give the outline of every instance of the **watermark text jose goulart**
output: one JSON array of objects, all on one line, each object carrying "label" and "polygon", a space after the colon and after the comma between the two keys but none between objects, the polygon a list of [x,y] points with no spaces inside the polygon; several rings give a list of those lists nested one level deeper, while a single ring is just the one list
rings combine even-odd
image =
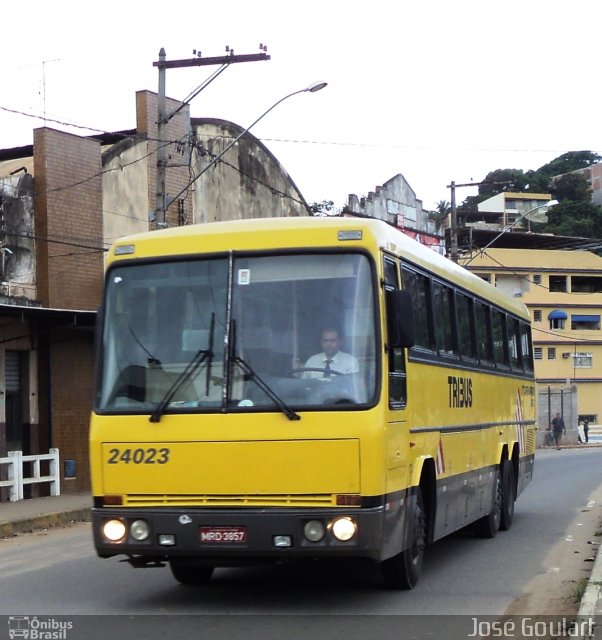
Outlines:
[{"label": "watermark text jose goulart", "polygon": [[468,636],[470,638],[532,638],[536,640],[540,638],[580,638],[592,636],[595,623],[593,618],[589,618],[575,622],[567,618],[541,619],[526,616],[519,619],[496,620],[492,621],[482,620],[473,617],[471,620],[472,624],[472,629]]}]

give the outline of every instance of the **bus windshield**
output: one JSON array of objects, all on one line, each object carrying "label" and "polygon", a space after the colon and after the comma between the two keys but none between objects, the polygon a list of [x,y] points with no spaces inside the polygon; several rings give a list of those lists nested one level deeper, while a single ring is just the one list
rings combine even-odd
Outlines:
[{"label": "bus windshield", "polygon": [[118,263],[107,275],[96,411],[110,413],[153,413],[156,419],[161,413],[212,411],[282,411],[343,408],[374,403],[377,385],[374,277],[369,257],[358,253],[307,253],[263,256],[236,255],[134,264]]}]

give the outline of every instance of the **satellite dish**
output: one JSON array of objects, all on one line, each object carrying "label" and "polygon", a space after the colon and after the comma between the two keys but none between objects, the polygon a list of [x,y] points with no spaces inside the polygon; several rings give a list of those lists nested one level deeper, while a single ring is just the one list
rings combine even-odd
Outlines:
[{"label": "satellite dish", "polygon": [[543,208],[536,211],[535,210],[524,215],[524,218],[531,222],[538,223],[547,223],[548,219],[547,212],[547,208]]},{"label": "satellite dish", "polygon": [[547,223],[548,219],[547,214],[548,208],[555,205],[559,202],[555,200],[550,200],[550,201],[533,209],[525,213],[521,216],[532,222],[537,223]]}]

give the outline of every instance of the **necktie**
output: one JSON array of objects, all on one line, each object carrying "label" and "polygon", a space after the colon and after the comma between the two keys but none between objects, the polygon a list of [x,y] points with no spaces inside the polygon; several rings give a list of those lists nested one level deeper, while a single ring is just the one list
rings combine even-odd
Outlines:
[{"label": "necktie", "polygon": [[331,368],[330,364],[332,363],[332,359],[327,359],[325,362],[324,374],[323,377],[330,377],[331,375]]}]

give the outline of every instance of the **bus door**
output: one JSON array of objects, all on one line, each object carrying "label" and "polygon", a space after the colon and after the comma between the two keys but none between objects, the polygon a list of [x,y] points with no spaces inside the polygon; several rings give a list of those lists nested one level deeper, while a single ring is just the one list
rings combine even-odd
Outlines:
[{"label": "bus door", "polygon": [[386,358],[388,374],[387,425],[387,495],[404,489],[408,486],[409,458],[409,432],[406,415],[407,391],[406,359],[405,357],[406,347],[411,346],[412,339],[411,320],[413,316],[409,307],[409,294],[399,288],[399,274],[397,261],[385,255],[384,262],[384,274],[386,321]]}]

